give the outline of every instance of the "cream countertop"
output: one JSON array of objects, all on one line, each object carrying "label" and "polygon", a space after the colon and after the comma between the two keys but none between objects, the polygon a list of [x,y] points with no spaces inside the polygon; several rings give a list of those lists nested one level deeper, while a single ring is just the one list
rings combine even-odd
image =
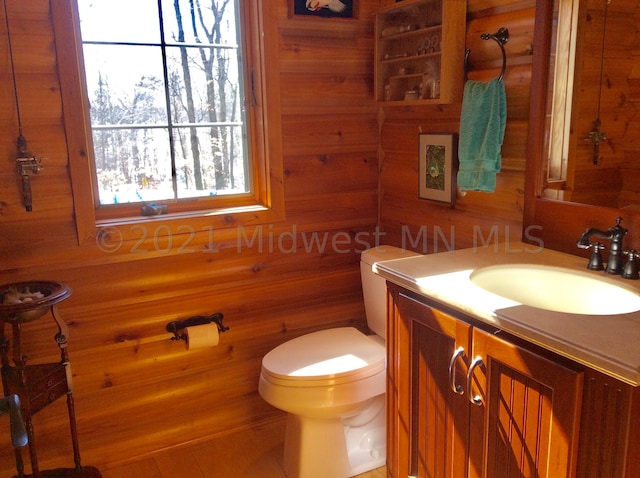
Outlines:
[{"label": "cream countertop", "polygon": [[[486,291],[471,282],[470,277],[473,270],[484,266],[502,264],[537,264],[568,268],[585,272],[588,259],[558,252],[523,243],[505,243],[495,245],[378,262],[376,266],[377,273],[388,280],[407,289],[431,298],[498,328],[635,386],[640,386],[640,312],[616,315],[581,315],[550,311],[529,307]],[[640,281],[626,280],[597,271],[586,271],[596,277],[619,281],[626,287],[632,287],[640,293]]]}]

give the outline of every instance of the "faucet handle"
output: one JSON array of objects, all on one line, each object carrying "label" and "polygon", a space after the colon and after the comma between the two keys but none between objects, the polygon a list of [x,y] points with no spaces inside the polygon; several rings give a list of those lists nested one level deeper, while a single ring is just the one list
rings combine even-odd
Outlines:
[{"label": "faucet handle", "polygon": [[601,243],[597,242],[589,242],[587,248],[593,249],[589,262],[586,269],[593,270],[604,270],[603,259],[601,251],[605,249],[605,245]]},{"label": "faucet handle", "polygon": [[628,258],[622,272],[622,278],[636,280],[640,278],[640,275],[638,271],[638,267],[636,259],[640,257],[640,252],[633,250],[628,250],[623,253],[628,256]]}]

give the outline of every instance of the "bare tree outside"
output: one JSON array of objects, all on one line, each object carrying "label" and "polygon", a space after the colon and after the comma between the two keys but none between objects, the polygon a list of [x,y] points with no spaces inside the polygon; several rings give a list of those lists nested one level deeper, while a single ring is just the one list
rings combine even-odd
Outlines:
[{"label": "bare tree outside", "polygon": [[[93,134],[97,180],[102,204],[167,200],[244,192],[248,190],[246,134],[242,96],[241,42],[238,27],[238,7],[235,0],[79,0],[79,6]],[[138,26],[134,31],[122,28],[115,29],[109,18],[114,22],[132,21]],[[122,12],[129,12],[132,18],[122,19]]]}]

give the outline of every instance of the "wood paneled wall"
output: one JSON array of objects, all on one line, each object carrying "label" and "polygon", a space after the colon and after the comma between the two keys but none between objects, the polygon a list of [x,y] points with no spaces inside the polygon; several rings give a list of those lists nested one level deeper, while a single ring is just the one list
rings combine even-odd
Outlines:
[{"label": "wood paneled wall", "polygon": [[[622,185],[621,166],[624,156],[624,148],[612,148],[624,134],[628,123],[625,112],[628,87],[627,79],[632,68],[631,55],[635,32],[632,13],[619,10],[620,6],[630,2],[618,2],[608,6],[605,16],[605,2],[589,1],[584,3],[587,11],[579,16],[584,23],[584,33],[581,38],[584,48],[579,49],[580,54],[576,59],[578,76],[582,76],[578,91],[574,92],[576,100],[572,121],[572,136],[570,146],[573,160],[569,161],[565,197],[570,201],[616,208]],[[600,107],[601,130],[611,139],[601,144],[599,164],[594,164],[594,144],[587,140],[590,131],[594,129]],[[605,19],[609,34],[606,48],[608,59],[603,63],[603,39]],[[601,89],[601,67],[603,84]],[[629,30],[629,20],[633,29]],[[610,33],[620,31],[620,35]]]},{"label": "wood paneled wall", "polygon": [[[637,205],[640,199],[639,166],[637,159],[640,148],[637,141],[639,132],[638,103],[640,99],[640,90],[637,86],[637,78],[640,67],[638,58],[639,40],[636,34],[638,27],[638,2],[634,0],[623,0],[609,3],[595,0],[583,1],[585,12],[581,15],[585,23],[585,33],[580,37],[581,53],[577,61],[581,81],[576,93],[578,100],[573,114],[571,147],[574,152],[570,161],[567,188],[569,200],[581,203],[614,208],[623,208],[630,205]],[[593,143],[587,140],[597,118],[601,120],[601,130],[607,134],[607,141],[601,143],[599,164],[595,164]],[[603,34],[605,43],[603,52]]]},{"label": "wood paneled wall", "polygon": [[509,29],[510,37],[506,46],[507,66],[504,78],[507,98],[507,123],[502,151],[502,169],[497,178],[497,186],[494,193],[469,192],[463,196],[459,195],[454,209],[447,204],[418,198],[418,133],[458,133],[461,104],[417,107],[385,107],[380,109],[381,132],[380,221],[389,241],[423,253],[439,252],[508,240],[519,240],[521,236],[526,140],[527,130],[535,1],[493,0],[470,0],[468,4],[466,45],[470,52],[468,70],[470,80],[487,80],[499,75],[502,64],[500,49],[494,41],[485,41],[480,38],[481,33],[495,33],[501,26]]},{"label": "wood paneled wall", "polygon": [[[638,113],[638,103],[640,99],[640,62],[638,55],[640,41],[636,34],[640,20],[637,0],[624,0],[609,2],[602,0],[581,0],[579,13],[572,114],[569,141],[569,159],[566,163],[566,181],[552,181],[543,196],[551,198],[556,196],[555,190],[560,190],[558,196],[567,201],[621,210],[624,218],[624,210],[637,210],[640,197],[639,165],[637,159],[640,148],[637,139],[640,132],[640,119]],[[589,134],[595,132],[596,120],[600,121],[600,132],[606,133],[606,140],[600,142],[597,163],[594,159],[594,144]]]},{"label": "wood paneled wall", "polygon": [[[281,86],[286,220],[273,226],[265,225],[262,241],[250,248],[225,239],[217,252],[179,253],[180,237],[171,251],[134,251],[128,245],[109,255],[93,244],[77,246],[58,74],[48,0],[1,0],[7,2],[23,128],[31,152],[44,158],[42,172],[33,179],[34,210],[29,214],[22,208],[14,162],[18,129],[3,8],[0,13],[0,283],[34,279],[65,281],[75,293],[59,307],[71,329],[69,349],[74,375],[74,391],[83,464],[106,467],[187,442],[195,442],[282,416],[258,397],[257,386],[261,356],[279,343],[312,330],[345,325],[365,326],[358,263],[362,242],[344,248],[314,247],[309,251],[277,247],[277,240],[316,233],[326,237],[370,239],[377,223],[383,228],[382,242],[401,244],[406,229],[414,239],[421,230],[428,233],[428,247],[407,247],[433,253],[434,234],[459,248],[490,237],[520,236],[530,70],[528,59],[533,28],[534,0],[469,0],[467,44],[472,50],[470,78],[491,78],[499,69],[499,48],[478,40],[479,34],[505,26],[511,30],[507,76],[508,123],[503,153],[504,163],[495,194],[470,193],[458,201],[456,208],[417,199],[417,136],[419,132],[457,132],[460,106],[379,109],[373,100],[373,15],[384,0],[359,0],[359,19],[349,23],[326,23],[321,26],[288,18],[286,0],[278,0],[279,64]],[[35,425],[41,468],[71,465],[71,451],[64,399],[36,414]],[[188,352],[164,331],[168,321],[216,311],[223,312],[230,331],[221,336],[219,347]],[[57,359],[54,322],[47,316],[25,326],[25,352],[32,364]],[[13,454],[9,445],[7,420],[0,419],[0,475],[9,476],[14,470]],[[197,243],[206,243],[208,231],[201,231]]]},{"label": "wood paneled wall", "polygon": [[[378,127],[372,89],[372,15],[379,1],[360,0],[360,19],[349,23],[345,33],[340,22],[325,22],[318,31],[325,37],[308,36],[307,23],[289,19],[286,1],[279,0],[276,21],[281,27],[278,68],[281,72],[286,221],[263,225],[261,240],[251,246],[229,239],[238,235],[227,231],[198,231],[190,254],[180,249],[187,237],[173,236],[173,248],[138,247],[126,242],[116,253],[104,253],[94,244],[77,246],[59,80],[49,0],[6,0],[24,134],[33,153],[43,158],[43,170],[32,180],[33,213],[23,211],[15,167],[17,126],[4,8],[0,8],[0,283],[41,278],[66,282],[74,294],[59,307],[70,328],[69,352],[74,376],[74,393],[83,463],[104,467],[187,442],[194,442],[281,416],[281,412],[267,405],[257,394],[261,357],[273,347],[297,335],[328,327],[350,325],[365,328],[358,262],[363,245],[352,242],[358,232],[365,243],[377,221],[377,163]],[[62,398],[34,416],[41,469],[73,465],[65,402]],[[171,341],[165,327],[168,321],[221,311],[230,330],[221,336],[219,347],[186,352],[183,342]],[[47,316],[23,327],[29,364],[58,359],[54,322]],[[6,420],[0,418],[0,476],[10,476],[15,469]],[[330,240],[305,249],[304,235]],[[331,247],[331,237],[338,238],[339,247]],[[208,241],[217,252],[206,251]]]}]

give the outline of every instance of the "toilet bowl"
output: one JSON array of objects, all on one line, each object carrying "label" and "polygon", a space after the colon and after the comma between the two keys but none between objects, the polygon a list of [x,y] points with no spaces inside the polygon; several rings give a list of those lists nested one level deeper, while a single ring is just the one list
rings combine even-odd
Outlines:
[{"label": "toilet bowl", "polygon": [[351,326],[322,330],[295,338],[278,346],[264,356],[259,383],[259,393],[265,401],[275,407],[287,412],[283,467],[288,478],[347,478],[384,465],[386,460],[385,443],[386,438],[384,397],[386,380],[385,363],[386,282],[374,272],[374,264],[379,261],[418,255],[392,246],[381,246],[363,252],[361,259],[361,271],[367,323],[373,334],[368,336]]}]

